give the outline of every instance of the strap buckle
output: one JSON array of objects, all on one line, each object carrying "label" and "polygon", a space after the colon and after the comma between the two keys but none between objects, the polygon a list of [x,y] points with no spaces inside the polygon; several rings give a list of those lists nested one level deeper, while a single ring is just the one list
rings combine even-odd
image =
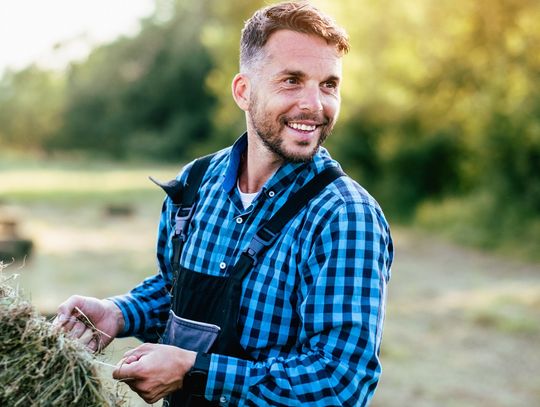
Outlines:
[{"label": "strap buckle", "polygon": [[265,227],[262,227],[253,237],[244,253],[246,255],[252,260],[253,266],[256,266],[258,263],[258,256],[261,251],[265,248],[271,245],[276,238],[277,234]]},{"label": "strap buckle", "polygon": [[185,241],[186,237],[184,232],[186,225],[190,220],[192,216],[194,209],[195,205],[187,207],[180,207],[177,211],[175,215],[175,233],[179,236],[182,241]]}]

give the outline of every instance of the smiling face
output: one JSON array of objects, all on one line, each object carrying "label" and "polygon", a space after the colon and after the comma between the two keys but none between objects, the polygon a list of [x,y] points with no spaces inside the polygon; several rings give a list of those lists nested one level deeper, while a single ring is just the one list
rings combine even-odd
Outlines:
[{"label": "smiling face", "polygon": [[[272,34],[262,51],[263,55],[254,68],[238,76],[233,83],[233,91],[239,90],[235,97],[239,106],[245,110],[250,141],[256,140],[281,161],[298,162],[310,160],[331,131],[338,116],[340,104],[341,57],[335,46],[328,44],[321,38],[288,30],[281,30]],[[235,82],[239,88],[235,90]]]}]

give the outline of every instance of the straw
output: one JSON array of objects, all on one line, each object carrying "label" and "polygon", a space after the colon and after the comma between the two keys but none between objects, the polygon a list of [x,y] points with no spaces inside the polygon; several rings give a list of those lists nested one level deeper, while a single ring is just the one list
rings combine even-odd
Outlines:
[{"label": "straw", "polygon": [[69,337],[58,327],[38,314],[32,305],[21,297],[18,289],[13,287],[14,276],[5,277],[2,271],[7,265],[0,263],[0,406],[20,407],[33,406],[72,406],[113,407],[125,405],[124,397],[119,394],[112,381],[106,382],[100,373],[100,366],[104,365],[113,366],[96,360],[94,355],[76,340]]}]

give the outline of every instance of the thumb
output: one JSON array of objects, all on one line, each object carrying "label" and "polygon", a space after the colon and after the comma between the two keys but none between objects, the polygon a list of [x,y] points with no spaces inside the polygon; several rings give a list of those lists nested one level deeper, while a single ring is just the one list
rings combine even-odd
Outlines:
[{"label": "thumb", "polygon": [[135,379],[137,378],[138,364],[138,358],[131,356],[130,357],[120,360],[116,367],[112,373],[112,377],[117,380],[124,380]]}]

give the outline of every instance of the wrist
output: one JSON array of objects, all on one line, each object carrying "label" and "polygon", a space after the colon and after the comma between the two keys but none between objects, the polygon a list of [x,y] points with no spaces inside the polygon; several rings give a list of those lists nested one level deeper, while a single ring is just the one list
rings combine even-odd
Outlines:
[{"label": "wrist", "polygon": [[190,370],[186,374],[184,378],[183,388],[188,392],[195,395],[204,397],[208,376],[210,366],[211,356],[210,354],[200,352],[196,355],[194,363]]},{"label": "wrist", "polygon": [[109,299],[104,299],[103,301],[110,315],[111,320],[114,321],[115,328],[115,332],[112,332],[111,336],[115,337],[123,331],[125,326],[125,322],[122,310],[120,308],[115,302]]}]

